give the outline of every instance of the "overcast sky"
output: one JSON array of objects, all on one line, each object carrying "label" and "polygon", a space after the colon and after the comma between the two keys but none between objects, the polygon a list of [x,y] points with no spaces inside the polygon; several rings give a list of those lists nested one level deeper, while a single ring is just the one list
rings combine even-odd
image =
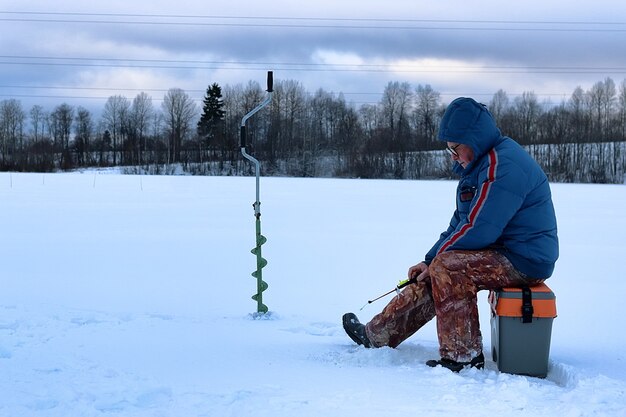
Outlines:
[{"label": "overcast sky", "polygon": [[347,100],[356,104],[377,102],[388,81],[409,82],[413,87],[429,84],[448,102],[458,95],[472,96],[486,103],[499,88],[505,90],[511,98],[528,91],[556,103],[566,100],[577,86],[586,89],[610,76],[618,86],[626,77],[626,2],[620,0],[584,2],[540,0],[513,1],[325,0],[309,1],[197,0],[189,1],[137,0],[77,1],[57,0],[0,1],[0,100],[18,98],[26,109],[37,103],[49,109],[63,102],[93,109],[102,107],[109,96],[119,94],[132,98],[143,90],[152,96],[157,106],[168,88],[181,88],[200,101],[208,84],[233,85],[257,81],[264,87],[266,71],[273,70],[275,79],[298,80],[310,93],[320,88],[334,92],[343,92]]}]

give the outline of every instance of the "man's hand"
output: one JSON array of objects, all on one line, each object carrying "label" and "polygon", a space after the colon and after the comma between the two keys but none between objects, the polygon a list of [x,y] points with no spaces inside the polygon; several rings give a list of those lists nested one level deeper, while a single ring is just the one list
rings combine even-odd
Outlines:
[{"label": "man's hand", "polygon": [[429,274],[428,265],[421,261],[420,263],[409,268],[408,273],[408,278],[411,279],[415,278],[418,282],[423,281],[429,278]]}]

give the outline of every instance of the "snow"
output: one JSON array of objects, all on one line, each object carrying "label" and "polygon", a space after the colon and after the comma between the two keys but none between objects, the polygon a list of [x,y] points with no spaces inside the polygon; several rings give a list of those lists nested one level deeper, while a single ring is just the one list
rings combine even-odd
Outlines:
[{"label": "snow", "polygon": [[257,267],[250,250],[254,245],[254,177],[123,176],[89,172],[70,174],[0,174],[2,285],[0,289],[0,416],[300,416],[538,416],[626,416],[626,366],[623,304],[626,293],[624,266],[626,219],[626,190],[623,185],[552,184],[562,251],[553,277],[547,282],[557,295],[558,317],[554,320],[548,378],[543,379],[500,373],[491,359],[487,295],[480,292],[479,303],[487,362],[485,371],[465,370],[459,374],[423,365],[426,360],[438,357],[434,320],[398,348],[367,349],[355,346],[341,329],[341,314],[352,310],[365,322],[382,309],[388,297],[359,310],[367,301],[391,289],[423,255],[447,224],[453,206],[455,182],[261,178],[262,230],[267,239],[262,252],[269,263],[262,273],[269,286],[263,297],[271,312],[265,319],[254,319],[256,282],[249,274]]}]

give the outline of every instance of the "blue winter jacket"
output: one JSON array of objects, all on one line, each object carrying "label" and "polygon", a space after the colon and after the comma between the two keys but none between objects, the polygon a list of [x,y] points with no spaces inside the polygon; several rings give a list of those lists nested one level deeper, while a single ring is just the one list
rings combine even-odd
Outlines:
[{"label": "blue winter jacket", "polygon": [[502,136],[493,118],[485,106],[469,98],[458,98],[449,105],[441,122],[438,140],[459,143],[472,147],[475,159],[464,168],[456,161],[454,171],[461,176],[457,189],[457,206],[449,226],[425,257],[425,261],[428,265],[438,253],[453,250],[465,250],[496,249],[508,258],[516,269],[531,278],[544,279],[551,276],[558,253],[557,224],[547,177],[533,158],[511,138]]}]

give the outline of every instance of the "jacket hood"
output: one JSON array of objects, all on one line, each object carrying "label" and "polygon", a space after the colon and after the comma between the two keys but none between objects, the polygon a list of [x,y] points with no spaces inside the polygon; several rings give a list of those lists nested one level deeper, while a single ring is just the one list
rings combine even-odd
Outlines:
[{"label": "jacket hood", "polygon": [[460,173],[472,169],[474,162],[478,160],[497,144],[502,136],[500,131],[497,127],[495,121],[485,105],[481,104],[470,98],[461,97],[456,99],[450,103],[445,112],[441,122],[438,135],[439,140],[445,142],[451,142],[463,144],[471,147],[474,152],[474,160],[464,169],[456,162],[454,170]]}]

